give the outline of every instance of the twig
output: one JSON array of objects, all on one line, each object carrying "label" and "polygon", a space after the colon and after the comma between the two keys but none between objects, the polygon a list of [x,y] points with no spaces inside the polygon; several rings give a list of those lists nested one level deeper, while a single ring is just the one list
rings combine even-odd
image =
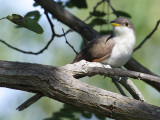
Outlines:
[{"label": "twig", "polygon": [[[104,11],[105,5],[104,7],[105,4],[103,2],[102,10],[100,11],[104,12]],[[100,31],[102,31],[102,26],[104,25],[100,25]]]},{"label": "twig", "polygon": [[77,56],[78,53],[74,48],[67,40],[67,39],[65,35],[64,29],[62,28],[63,33],[67,44],[71,47],[76,54]]},{"label": "twig", "polygon": [[127,96],[121,87],[118,83],[116,79],[114,78],[112,78],[112,80],[115,85],[119,91],[123,96]]},{"label": "twig", "polygon": [[145,101],[145,100],[142,94],[130,79],[126,77],[113,77],[115,76],[111,77],[113,82],[117,88],[123,96],[127,96],[121,87],[118,83],[119,83],[131,94],[133,98],[138,100]]},{"label": "twig", "polygon": [[[113,76],[129,77],[140,80],[141,78],[141,80],[151,82],[157,84],[159,87],[160,85],[160,77],[153,75],[148,74],[140,72],[133,71],[121,69],[119,68],[115,68],[109,69],[111,68],[106,68],[105,66],[99,63],[90,62],[84,61],[86,60],[82,60],[79,62],[73,64],[80,66],[78,67],[82,67],[82,65],[84,70],[85,68],[85,71],[84,72],[80,72],[80,74],[76,74],[76,76],[74,76],[80,78],[82,76],[83,78],[86,73],[87,73],[88,76],[94,76],[96,74],[104,75],[109,77],[115,75]],[[92,68],[85,67],[88,65],[88,66],[92,66]],[[100,66],[104,66],[105,67],[102,67]]]},{"label": "twig", "polygon": [[[110,19],[110,16],[109,11],[110,13],[109,4],[107,7],[107,21],[111,20]],[[110,29],[110,25],[108,25],[108,29]]]},{"label": "twig", "polygon": [[55,36],[58,37],[62,37],[67,34],[71,32],[73,32],[73,30],[72,29],[68,29],[64,34],[56,34],[55,32]]},{"label": "twig", "polygon": [[126,77],[119,77],[121,78],[117,81],[133,96],[133,98],[138,100],[145,101],[145,100],[142,94],[130,79]]},{"label": "twig", "polygon": [[93,11],[89,13],[91,14],[83,21],[85,22],[89,20],[91,17],[92,19],[93,14],[96,10],[98,6],[102,4],[104,1],[104,0],[99,1],[101,2],[97,2],[97,4],[93,7]]},{"label": "twig", "polygon": [[0,18],[0,20],[6,19],[6,17],[2,17],[4,18]]},{"label": "twig", "polygon": [[152,32],[148,34],[145,38],[134,50],[134,52],[142,47],[143,44],[154,34],[158,27],[160,23],[160,20],[158,20],[156,25],[152,31]]},{"label": "twig", "polygon": [[117,17],[119,17],[119,15],[115,9],[113,7],[110,1],[111,0],[106,0],[106,1],[112,10],[113,12],[116,16]]}]

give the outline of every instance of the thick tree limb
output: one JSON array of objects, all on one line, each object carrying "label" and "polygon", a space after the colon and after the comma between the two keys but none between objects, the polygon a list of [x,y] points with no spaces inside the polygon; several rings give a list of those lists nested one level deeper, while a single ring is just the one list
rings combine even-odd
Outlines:
[{"label": "thick tree limb", "polygon": [[[94,30],[88,25],[86,24],[82,21],[66,10],[59,5],[55,2],[51,0],[36,0],[34,1],[43,7],[43,8],[49,12],[54,16],[60,21],[68,26],[72,29],[76,31],[84,37],[89,40],[92,40],[93,37],[100,35],[99,33]],[[143,72],[149,74],[155,74],[151,72],[150,71],[135,60],[131,58],[125,66],[127,69],[132,70]],[[160,86],[156,84],[151,82],[145,81],[146,82],[159,91],[160,91]],[[132,64],[134,61],[134,65]]]},{"label": "thick tree limb", "polygon": [[[22,90],[26,91],[39,93],[56,100],[76,106],[82,109],[87,110],[94,113],[121,120],[127,119],[134,120],[158,120],[160,117],[160,108],[152,105],[147,104],[147,103],[125,97],[118,94],[114,93],[95,87],[91,86],[76,79],[72,76],[79,75],[88,75],[86,74],[94,75],[100,69],[96,70],[94,66],[104,66],[98,63],[90,63],[85,61],[81,61],[77,63],[73,64],[69,64],[65,66],[59,67],[35,64],[15,62],[10,62],[0,61],[0,86],[5,87]],[[102,68],[106,71],[102,71],[100,74],[104,73],[106,75],[121,75],[117,72],[117,69]],[[146,78],[144,74],[142,77],[139,72],[139,76],[135,75],[134,77]],[[154,76],[152,77],[156,79],[160,79],[159,77]],[[131,74],[130,72],[130,76],[131,76],[136,73]],[[147,78],[151,79],[151,76]],[[125,74],[122,75],[125,76]]]}]

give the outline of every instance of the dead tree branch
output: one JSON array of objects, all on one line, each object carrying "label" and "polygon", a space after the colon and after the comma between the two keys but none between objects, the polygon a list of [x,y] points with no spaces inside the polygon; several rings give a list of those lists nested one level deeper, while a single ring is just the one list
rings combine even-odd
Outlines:
[{"label": "dead tree branch", "polygon": [[122,77],[118,82],[133,96],[133,98],[138,100],[145,101],[145,99],[142,94],[138,89],[133,83],[131,79],[130,81],[130,79],[126,77]]},{"label": "dead tree branch", "polygon": [[[56,100],[73,105],[85,110],[101,115],[121,120],[127,119],[134,120],[158,120],[160,117],[160,108],[153,105],[147,104],[147,103],[125,97],[118,94],[114,93],[95,87],[91,86],[76,79],[72,76],[83,75],[92,75],[99,74],[110,75],[108,76],[115,75],[113,76],[119,75],[126,76],[126,73],[120,74],[118,69],[101,68],[105,70],[100,71],[97,70],[99,65],[103,66],[102,64],[92,63],[84,61],[79,62],[74,64],[69,64],[65,66],[59,67],[50,66],[37,64],[14,62],[0,61],[0,87],[6,87],[25,91],[38,93]],[[139,75],[131,71],[126,71],[130,76],[135,77],[139,77],[145,79],[149,79],[154,78],[154,81],[160,79],[159,77],[146,75],[142,73],[138,73]],[[96,70],[95,68],[96,65]]]},{"label": "dead tree branch", "polygon": [[64,29],[62,29],[66,42],[72,49],[76,54],[77,56],[78,53],[74,48],[68,41],[65,34]]},{"label": "dead tree branch", "polygon": [[[155,74],[149,70],[145,67],[143,66],[139,63],[133,58],[131,58],[125,65],[125,67],[129,70],[137,71],[140,72],[153,75],[157,75]],[[144,82],[148,83],[150,85],[160,92],[160,85],[157,84],[153,82],[150,81],[146,81],[144,78]]]}]

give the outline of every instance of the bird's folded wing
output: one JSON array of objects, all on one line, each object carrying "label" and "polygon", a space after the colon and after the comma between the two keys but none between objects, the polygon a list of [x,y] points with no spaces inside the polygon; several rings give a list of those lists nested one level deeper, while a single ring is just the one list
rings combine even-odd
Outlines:
[{"label": "bird's folded wing", "polygon": [[111,35],[104,35],[106,36],[102,36],[93,40],[83,48],[81,52],[76,56],[73,62],[74,63],[79,61],[83,59],[87,61],[94,62],[100,62],[108,58],[110,55],[112,51],[112,47],[113,48],[115,43],[114,42],[112,37],[109,36]]}]

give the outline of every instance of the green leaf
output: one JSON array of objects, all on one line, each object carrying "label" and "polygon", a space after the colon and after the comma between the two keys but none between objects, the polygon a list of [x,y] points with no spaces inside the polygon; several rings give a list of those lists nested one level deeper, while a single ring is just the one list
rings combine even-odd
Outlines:
[{"label": "green leaf", "polygon": [[79,120],[79,119],[75,114],[75,113],[79,113],[79,115],[81,111],[77,108],[66,104],[65,103],[62,109],[60,109],[60,111],[54,113],[52,117],[44,119],[47,120],[63,120],[64,118],[68,118],[70,120]]},{"label": "green leaf", "polygon": [[43,32],[43,30],[41,26],[34,20],[28,17],[24,18],[21,16],[17,14],[10,14],[12,15],[8,15],[6,18],[10,21],[18,25],[18,26],[26,28],[38,34],[42,34]]},{"label": "green leaf", "polygon": [[69,8],[71,8],[76,7],[71,3],[73,2],[68,1],[66,4],[66,6]]},{"label": "green leaf", "polygon": [[61,6],[63,6],[63,2],[59,1],[57,3]]},{"label": "green leaf", "polygon": [[89,24],[93,27],[97,25],[109,24],[108,23],[106,20],[100,18],[96,18],[92,20]]},{"label": "green leaf", "polygon": [[40,18],[41,16],[39,12],[40,11],[30,11],[32,12],[28,12],[24,17],[24,18],[28,17],[36,21],[37,23]]},{"label": "green leaf", "polygon": [[131,15],[125,12],[121,11],[116,11],[120,17],[121,16],[131,18]]},{"label": "green leaf", "polygon": [[97,11],[90,13],[90,14],[97,17],[102,17],[106,15],[106,13],[104,12],[98,11]]},{"label": "green leaf", "polygon": [[83,8],[87,8],[88,7],[86,1],[87,0],[71,0],[67,2],[66,5],[66,6],[70,8],[74,7],[81,8],[79,9]]},{"label": "green leaf", "polygon": [[91,113],[87,111],[82,111],[82,115],[86,118],[88,118],[88,119],[92,117],[92,113]]},{"label": "green leaf", "polygon": [[39,6],[39,4],[35,3],[32,5],[35,7]]},{"label": "green leaf", "polygon": [[106,117],[104,116],[97,115],[95,114],[96,117],[100,120],[106,120]]}]

